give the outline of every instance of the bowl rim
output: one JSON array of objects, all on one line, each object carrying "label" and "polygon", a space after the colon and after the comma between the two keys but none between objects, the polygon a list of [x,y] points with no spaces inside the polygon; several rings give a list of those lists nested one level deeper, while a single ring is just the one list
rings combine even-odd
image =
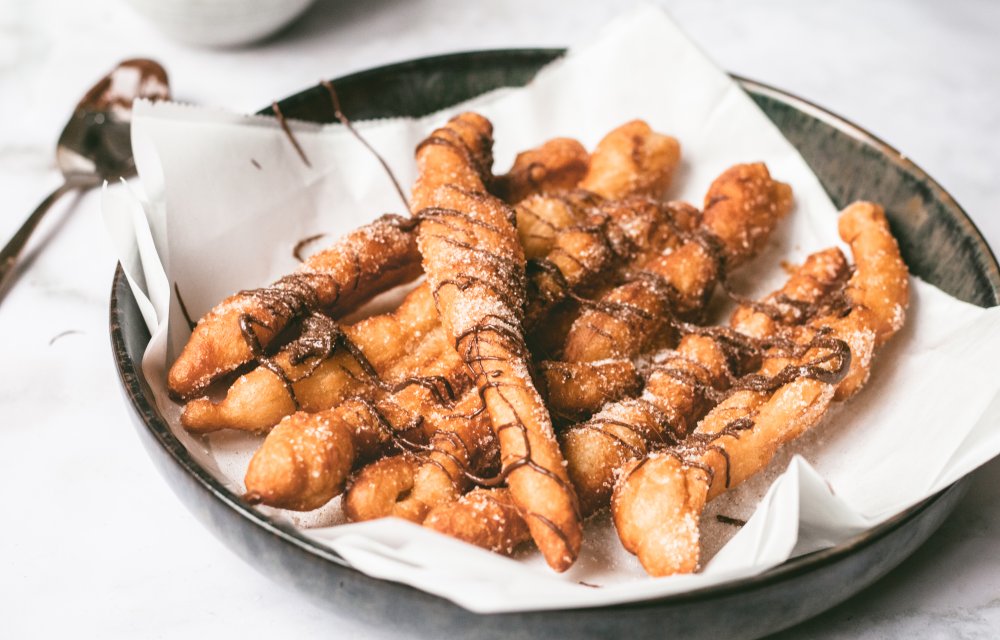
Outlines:
[{"label": "bowl rim", "polygon": [[[309,538],[290,525],[278,522],[249,506],[198,463],[171,431],[152,398],[147,397],[148,385],[142,372],[141,363],[129,358],[122,324],[118,320],[123,304],[133,297],[120,262],[114,273],[109,303],[110,333],[113,355],[124,392],[145,427],[175,463],[216,499],[250,522],[284,542],[318,558],[360,573],[331,549]],[[873,544],[909,522],[945,495],[965,490],[971,480],[966,476],[902,512],[838,545],[792,558],[760,574],[686,592],[619,604],[577,608],[589,610],[633,608],[679,604],[693,600],[713,598],[747,590],[760,588],[810,572],[843,559],[858,550]],[[932,193],[956,213],[955,221],[984,253],[988,280],[1000,284],[1000,265],[979,229],[948,192],[909,158],[871,132],[812,102],[768,84],[731,74],[743,89],[787,104],[892,157],[905,169],[924,181]],[[333,82],[342,82],[366,75],[398,72],[417,65],[433,65],[486,55],[501,56],[548,56],[554,59],[566,52],[563,48],[514,48],[477,50],[416,58],[370,68],[337,78]],[[297,99],[310,88],[282,99],[278,104]],[[461,607],[445,598],[427,593],[457,607]],[[408,584],[385,581],[389,584],[410,588]]]}]

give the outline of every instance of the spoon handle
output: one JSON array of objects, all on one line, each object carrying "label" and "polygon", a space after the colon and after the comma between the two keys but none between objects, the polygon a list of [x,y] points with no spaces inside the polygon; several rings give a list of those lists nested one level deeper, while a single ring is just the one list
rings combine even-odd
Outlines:
[{"label": "spoon handle", "polygon": [[68,192],[83,188],[89,188],[94,183],[68,179],[38,205],[38,206],[22,225],[0,252],[0,295],[6,291],[6,286],[10,276],[15,271],[14,267],[21,252],[45,214],[60,197]]}]

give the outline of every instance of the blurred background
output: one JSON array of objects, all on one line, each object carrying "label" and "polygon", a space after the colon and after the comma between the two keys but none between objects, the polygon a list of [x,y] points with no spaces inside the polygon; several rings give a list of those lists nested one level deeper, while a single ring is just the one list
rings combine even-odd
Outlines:
[{"label": "blurred background", "polygon": [[[66,328],[52,319],[59,307],[14,308],[38,293],[77,299],[76,333],[49,347],[39,359],[53,368],[43,377],[12,367],[0,368],[0,469],[17,469],[20,482],[0,482],[6,509],[0,547],[0,637],[66,634],[109,637],[264,636],[280,629],[284,635],[383,637],[384,632],[333,616],[252,571],[202,529],[166,487],[139,446],[119,397],[105,329],[107,293],[116,261],[100,227],[96,193],[64,205],[43,228],[44,252],[29,256],[31,263],[0,312],[0,344],[11,345],[27,321]],[[413,57],[471,49],[568,45],[584,42],[631,2],[492,0],[488,3],[434,0],[187,0],[0,0],[0,241],[5,242],[39,201],[60,182],[53,158],[54,142],[80,95],[123,57],[152,57],[167,67],[176,100],[250,112],[323,79]],[[955,196],[995,247],[1000,246],[1000,138],[1000,3],[989,0],[846,0],[833,3],[666,0],[659,2],[720,66],[732,72],[785,89],[844,116],[904,151]],[[996,462],[979,472],[973,491],[950,522],[904,566],[853,600],[782,636],[786,638],[995,637],[1000,627],[1000,467]]]}]

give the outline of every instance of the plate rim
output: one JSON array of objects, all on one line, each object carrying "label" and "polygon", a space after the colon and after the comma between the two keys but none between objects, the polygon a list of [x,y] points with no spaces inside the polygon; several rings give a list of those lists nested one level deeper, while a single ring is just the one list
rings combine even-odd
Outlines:
[{"label": "plate rim", "polygon": [[[299,549],[338,566],[366,575],[353,567],[331,549],[309,538],[290,525],[276,521],[246,504],[197,462],[173,433],[151,399],[146,398],[147,386],[140,363],[129,358],[123,328],[117,317],[122,307],[121,293],[134,300],[120,263],[114,273],[109,303],[110,329],[113,356],[125,394],[144,426],[175,463],[216,499],[256,526]],[[757,575],[690,591],[611,605],[509,612],[515,614],[653,607],[724,596],[736,592],[760,588],[801,575],[838,561],[865,547],[875,543],[907,523],[947,494],[966,490],[970,482],[969,475],[881,523],[850,538],[843,543],[790,559]],[[872,133],[837,114],[806,99],[768,84],[737,75],[732,75],[742,88],[790,105],[864,143],[878,148],[923,180],[933,193],[958,214],[955,219],[979,248],[983,249],[988,278],[994,283],[1000,282],[1000,266],[991,248],[976,225],[949,192],[908,157]],[[567,51],[559,48],[502,48],[467,51],[415,58],[362,70],[336,78],[335,83],[370,75],[398,72],[410,67],[466,60],[479,56],[549,56],[553,61]],[[311,87],[276,101],[281,105],[300,99]],[[470,613],[474,613],[443,597],[423,592]],[[389,584],[415,589],[408,584],[385,580]],[[994,296],[1000,292],[995,284]]]}]

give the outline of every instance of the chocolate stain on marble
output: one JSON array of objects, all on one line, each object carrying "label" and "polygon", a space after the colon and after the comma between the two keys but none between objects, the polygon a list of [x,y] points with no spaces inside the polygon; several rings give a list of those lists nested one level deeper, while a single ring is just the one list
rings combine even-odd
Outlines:
[{"label": "chocolate stain on marble", "polygon": [[84,333],[83,331],[74,329],[69,329],[71,330],[66,330],[59,333],[54,336],[49,340],[48,344],[51,348],[56,342],[65,337],[78,334],[83,335]]}]

